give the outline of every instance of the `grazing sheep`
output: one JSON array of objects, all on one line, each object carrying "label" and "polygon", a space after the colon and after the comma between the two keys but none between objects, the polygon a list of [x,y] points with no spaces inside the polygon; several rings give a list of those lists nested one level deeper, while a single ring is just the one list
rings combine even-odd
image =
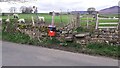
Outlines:
[{"label": "grazing sheep", "polygon": [[18,19],[19,17],[19,15],[17,14],[13,14],[14,18],[14,19]]},{"label": "grazing sheep", "polygon": [[6,22],[10,22],[10,19],[6,19]]},{"label": "grazing sheep", "polygon": [[113,19],[118,19],[120,18],[113,17]]},{"label": "grazing sheep", "polygon": [[9,16],[8,14],[8,18],[5,20],[7,24],[8,23],[10,22]]},{"label": "grazing sheep", "polygon": [[20,19],[19,18],[18,23],[25,23],[25,19]]},{"label": "grazing sheep", "polygon": [[38,16],[38,19],[43,22],[45,21],[44,17],[42,17]]}]

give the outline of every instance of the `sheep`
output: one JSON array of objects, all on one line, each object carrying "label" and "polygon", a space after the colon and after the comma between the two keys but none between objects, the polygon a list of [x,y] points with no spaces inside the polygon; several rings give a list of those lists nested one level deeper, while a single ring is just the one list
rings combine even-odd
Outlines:
[{"label": "sheep", "polygon": [[45,20],[44,17],[42,17],[38,16],[38,19],[42,22],[46,21]]},{"label": "sheep", "polygon": [[120,18],[113,17],[113,19],[118,19]]},{"label": "sheep", "polygon": [[18,14],[14,14],[13,13],[14,19],[18,19],[19,18]]},{"label": "sheep", "polygon": [[25,19],[20,19],[19,18],[18,23],[25,23]]},{"label": "sheep", "polygon": [[10,22],[10,19],[6,19],[6,22]]},{"label": "sheep", "polygon": [[8,23],[10,22],[9,16],[8,14],[8,18],[5,20],[7,24]]}]

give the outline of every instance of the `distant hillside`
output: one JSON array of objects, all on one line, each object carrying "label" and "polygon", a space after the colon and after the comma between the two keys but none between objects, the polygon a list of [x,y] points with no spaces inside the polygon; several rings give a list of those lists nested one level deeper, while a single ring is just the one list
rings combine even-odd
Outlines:
[{"label": "distant hillside", "polygon": [[[120,7],[118,6],[114,6],[104,9],[100,10],[99,13],[102,14],[118,14],[118,10],[120,10]],[[120,15],[120,12],[119,13]]]},{"label": "distant hillside", "polygon": [[89,12],[85,11],[72,11],[71,13],[75,14],[74,13],[86,14]]}]

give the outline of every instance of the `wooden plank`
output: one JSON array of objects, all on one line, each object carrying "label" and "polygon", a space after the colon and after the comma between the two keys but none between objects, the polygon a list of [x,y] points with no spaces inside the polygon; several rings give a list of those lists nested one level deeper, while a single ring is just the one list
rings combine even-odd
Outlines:
[{"label": "wooden plank", "polygon": [[119,24],[117,23],[99,23],[99,25],[106,24]]},{"label": "wooden plank", "polygon": [[117,28],[117,26],[100,26],[97,28]]},{"label": "wooden plank", "polygon": [[120,18],[98,18],[101,20],[118,20]]}]

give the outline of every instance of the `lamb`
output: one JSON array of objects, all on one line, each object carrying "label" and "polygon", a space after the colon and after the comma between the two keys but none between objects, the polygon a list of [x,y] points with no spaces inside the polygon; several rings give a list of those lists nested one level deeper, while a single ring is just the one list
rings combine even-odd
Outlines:
[{"label": "lamb", "polygon": [[44,17],[42,17],[38,16],[38,19],[43,22],[45,21]]},{"label": "lamb", "polygon": [[118,19],[120,18],[113,17],[113,19]]},{"label": "lamb", "polygon": [[14,19],[18,19],[19,17],[19,15],[17,14],[13,14],[14,18]]},{"label": "lamb", "polygon": [[19,18],[18,23],[25,23],[25,19],[20,19]]},{"label": "lamb", "polygon": [[17,14],[13,14],[14,18],[15,19],[19,19],[18,21],[18,23],[25,23],[25,19],[21,18],[20,20],[19,18],[19,15]]},{"label": "lamb", "polygon": [[6,19],[6,22],[10,22],[10,19]]},{"label": "lamb", "polygon": [[9,16],[8,14],[8,18],[5,20],[7,24],[8,23],[10,22]]}]

